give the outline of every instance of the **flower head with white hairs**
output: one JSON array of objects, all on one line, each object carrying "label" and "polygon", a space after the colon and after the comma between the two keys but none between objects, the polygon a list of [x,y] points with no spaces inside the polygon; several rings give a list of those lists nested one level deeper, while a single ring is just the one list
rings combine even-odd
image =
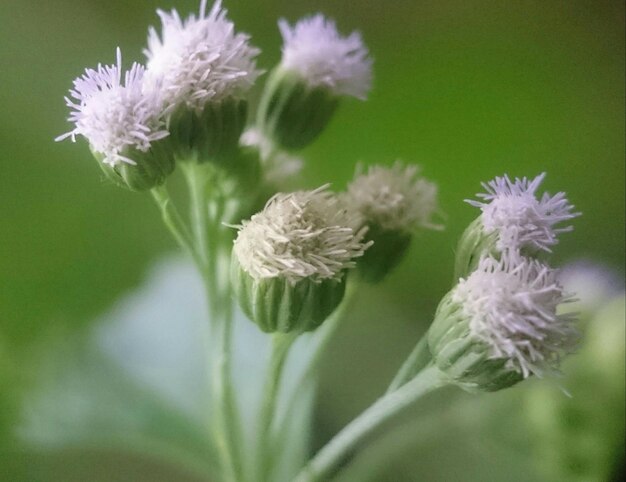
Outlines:
[{"label": "flower head with white hairs", "polygon": [[345,270],[355,266],[355,258],[361,256],[370,244],[363,241],[364,229],[355,229],[355,218],[342,203],[339,197],[327,190],[327,185],[312,191],[300,191],[288,194],[280,193],[270,199],[263,210],[241,225],[234,245],[233,252],[243,270],[256,279],[281,277],[293,284],[305,278],[317,282],[328,279],[337,280],[342,278]]},{"label": "flower head with white hairs", "polygon": [[344,38],[338,32],[334,21],[325,18],[321,13],[301,20],[292,27],[283,18],[279,22],[279,27],[284,40],[282,60],[281,64],[285,70],[296,72],[310,87],[328,87],[336,96],[344,95],[365,99],[371,87],[372,73],[372,61],[359,33],[355,32]]},{"label": "flower head with white hairs", "polygon": [[500,250],[529,248],[550,251],[552,246],[558,243],[558,233],[572,231],[572,226],[556,227],[556,225],[580,215],[580,213],[572,212],[574,208],[567,199],[565,193],[560,192],[553,196],[545,192],[541,197],[537,197],[537,191],[545,176],[545,172],[531,180],[526,178],[511,180],[508,176],[498,177],[487,183],[482,183],[487,193],[477,194],[481,201],[469,200],[465,201],[482,210],[481,220],[484,228],[488,233],[497,232],[496,246]]},{"label": "flower head with white hairs", "polygon": [[86,69],[85,73],[74,81],[70,96],[66,98],[66,104],[72,110],[68,120],[75,125],[74,129],[56,139],[58,141],[70,137],[74,142],[77,135],[81,135],[87,139],[93,151],[101,155],[104,163],[113,166],[123,163],[134,165],[136,161],[130,157],[127,151],[133,149],[144,152],[148,151],[152,143],[169,135],[162,117],[162,105],[159,95],[154,91],[144,89],[144,68],[135,62],[129,71],[123,73],[121,63],[121,53],[118,48],[116,65],[100,65],[95,69]]},{"label": "flower head with white hairs", "polygon": [[185,104],[191,109],[201,111],[208,102],[219,101],[229,97],[243,97],[248,91],[262,72],[256,68],[255,58],[261,51],[249,44],[249,35],[235,32],[233,23],[226,18],[227,11],[221,7],[221,0],[217,0],[207,15],[207,0],[202,0],[198,17],[191,15],[183,21],[176,10],[169,12],[157,11],[162,23],[162,31],[161,38],[154,27],[149,30],[148,47],[144,52],[147,58],[147,77],[150,83],[161,87],[166,103],[172,106]]},{"label": "flower head with white hairs", "polygon": [[351,207],[362,214],[368,224],[374,224],[384,230],[406,232],[411,232],[418,228],[441,229],[440,225],[433,223],[432,218],[438,209],[437,202],[437,185],[419,176],[419,167],[415,165],[405,165],[397,161],[392,167],[378,166],[372,166],[368,168],[367,172],[356,176],[347,189],[347,199]]},{"label": "flower head with white hairs", "polygon": [[479,262],[478,268],[468,277],[461,280],[451,293],[451,301],[460,305],[461,316],[469,320],[469,337],[487,345],[489,358],[506,360],[505,367],[519,373],[525,378],[532,374],[539,375],[556,371],[562,355],[572,352],[579,334],[573,325],[575,318],[572,314],[558,314],[557,307],[570,299],[557,280],[557,272],[541,262],[510,253],[499,260],[487,256]]}]

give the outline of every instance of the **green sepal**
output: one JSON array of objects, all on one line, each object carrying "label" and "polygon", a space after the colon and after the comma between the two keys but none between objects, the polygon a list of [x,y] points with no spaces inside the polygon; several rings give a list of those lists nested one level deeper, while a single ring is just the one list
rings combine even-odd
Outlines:
[{"label": "green sepal", "polygon": [[238,148],[239,139],[247,121],[247,101],[233,98],[228,98],[219,102],[208,102],[201,112],[189,109],[186,105],[179,106],[171,115],[168,123],[168,127],[176,159],[184,162],[189,161],[202,163],[207,162],[225,163]]},{"label": "green sepal", "polygon": [[429,329],[428,336],[428,345],[434,361],[438,368],[460,387],[469,392],[490,392],[507,388],[524,379],[522,374],[506,366],[507,359],[490,357],[489,347],[483,342],[472,337],[470,332],[469,321],[462,313],[462,308],[459,304],[452,301],[451,291],[442,300],[437,310],[434,321]]},{"label": "green sepal", "polygon": [[104,163],[102,154],[92,151],[106,177],[117,185],[135,191],[145,191],[162,184],[173,171],[175,167],[175,163],[169,139],[165,138],[151,143],[150,149],[145,152],[134,149],[128,149],[123,152],[124,156],[133,160],[136,164],[121,162],[113,166]]},{"label": "green sepal", "polygon": [[285,149],[292,150],[302,149],[316,139],[326,127],[333,115],[340,99],[325,87],[309,87],[304,80],[296,73],[276,67],[270,75],[264,89],[257,113],[257,123],[262,132],[270,139]]},{"label": "green sepal", "polygon": [[489,233],[485,232],[480,215],[466,229],[463,233],[457,246],[455,258],[454,279],[454,285],[462,278],[465,278],[476,269],[480,260],[483,255],[492,255],[499,258],[499,253],[496,248],[497,236],[497,232]]},{"label": "green sepal", "polygon": [[393,230],[386,230],[382,228],[377,224],[369,225],[365,238],[366,241],[373,241],[373,243],[357,261],[357,270],[361,278],[366,282],[374,284],[383,280],[403,259],[410,245],[412,237],[411,233]]},{"label": "green sepal", "polygon": [[322,324],[337,307],[341,302],[345,293],[345,275],[340,281],[329,279],[316,282],[306,278],[294,283],[279,277],[256,279],[249,275],[240,265],[235,256],[232,256],[231,277],[233,291],[244,313],[265,332],[294,333],[312,331]]}]

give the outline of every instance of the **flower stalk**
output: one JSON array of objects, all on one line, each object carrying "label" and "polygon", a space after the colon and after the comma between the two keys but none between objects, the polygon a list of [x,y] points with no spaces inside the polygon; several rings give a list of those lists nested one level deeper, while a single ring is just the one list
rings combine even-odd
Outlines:
[{"label": "flower stalk", "polygon": [[428,345],[427,335],[421,338],[392,381],[388,388],[386,393],[390,393],[396,390],[412,379],[414,377],[431,362],[432,357]]},{"label": "flower stalk", "polygon": [[382,397],[351,422],[323,447],[302,470],[295,479],[296,482],[312,482],[329,480],[337,471],[342,463],[346,462],[355,451],[369,441],[379,429],[392,421],[430,392],[447,384],[447,378],[435,366],[430,365],[419,373],[414,379],[397,390]]},{"label": "flower stalk", "polygon": [[271,350],[266,379],[264,385],[258,419],[258,434],[256,450],[256,478],[259,482],[272,481],[271,474],[275,455],[273,451],[273,430],[275,426],[277,404],[283,373],[283,369],[290,349],[296,339],[296,335],[292,333],[284,334],[275,332],[271,337]]},{"label": "flower stalk", "polygon": [[[242,451],[241,425],[232,385],[231,363],[232,355],[232,301],[230,295],[227,266],[229,262],[232,237],[229,230],[222,225],[224,218],[224,202],[218,188],[212,185],[211,180],[215,173],[213,165],[188,162],[182,164],[189,191],[190,201],[190,214],[199,262],[199,268],[206,288],[209,311],[211,346],[210,356],[213,424],[214,435],[220,452],[225,471],[233,481],[243,480],[244,465]],[[211,184],[212,191],[208,192]]]}]

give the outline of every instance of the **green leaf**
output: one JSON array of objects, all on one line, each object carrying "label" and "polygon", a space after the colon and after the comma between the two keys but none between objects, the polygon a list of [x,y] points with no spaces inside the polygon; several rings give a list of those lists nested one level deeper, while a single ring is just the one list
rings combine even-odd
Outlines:
[{"label": "green leaf", "polygon": [[[23,421],[16,432],[22,441],[21,453],[28,462],[28,474],[46,474],[40,480],[162,480],[146,474],[177,473],[176,480],[219,480],[218,465],[211,437],[210,399],[206,307],[203,301],[204,291],[193,267],[176,259],[169,259],[158,264],[152,271],[143,287],[119,301],[110,312],[96,321],[90,331],[64,340],[49,349],[41,362],[35,389],[25,397],[23,404]],[[265,368],[264,358],[268,355],[268,338],[238,312],[235,319],[233,380],[246,430],[246,444],[251,444],[255,436],[255,420]],[[308,439],[313,389],[295,391],[295,384],[313,345],[309,336],[296,343],[289,360],[280,405],[285,414],[288,396],[297,393],[298,401],[289,430],[281,434],[290,449],[279,455],[280,480],[289,480],[308,454]],[[142,477],[118,479],[120,464],[126,464]],[[103,463],[86,464],[84,460],[97,460]]]}]

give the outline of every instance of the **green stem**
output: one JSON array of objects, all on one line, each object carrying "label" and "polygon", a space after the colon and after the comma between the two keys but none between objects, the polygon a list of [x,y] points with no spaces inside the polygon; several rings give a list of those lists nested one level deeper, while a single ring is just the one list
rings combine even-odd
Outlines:
[{"label": "green stem", "polygon": [[259,412],[258,421],[259,422],[257,448],[257,479],[262,482],[271,481],[271,473],[273,466],[273,457],[272,430],[274,424],[278,398],[283,369],[289,350],[296,338],[296,334],[291,334],[274,333],[272,338],[270,359]]},{"label": "green stem", "polygon": [[230,368],[232,337],[232,304],[227,267],[230,254],[230,236],[222,224],[224,212],[223,200],[217,186],[211,186],[211,197],[208,193],[209,184],[212,177],[212,166],[193,162],[181,163],[188,184],[190,197],[190,214],[193,224],[196,248],[198,255],[198,266],[205,284],[209,309],[211,329],[211,361],[212,419],[214,434],[227,480],[238,481],[243,480],[242,445],[240,421],[232,385]]},{"label": "green stem", "polygon": [[180,246],[191,255],[196,264],[199,260],[191,232],[176,208],[165,185],[161,185],[151,189],[151,193],[161,212],[162,220]]},{"label": "green stem", "polygon": [[345,319],[355,297],[358,287],[358,283],[354,280],[350,280],[347,285],[346,289],[346,293],[342,302],[335,312],[325,321],[319,329],[318,341],[314,352],[296,387],[303,385],[309,379],[314,375],[318,368],[324,354],[330,342]]},{"label": "green stem", "polygon": [[333,476],[344,462],[378,430],[414,404],[426,394],[447,384],[446,378],[436,367],[431,365],[423,370],[412,380],[394,392],[385,395],[367,409],[359,416],[351,422],[320,450],[317,454],[302,470],[295,479],[295,482],[327,481]]},{"label": "green stem", "polygon": [[426,367],[431,360],[432,356],[428,347],[427,334],[424,334],[417,344],[396,375],[388,388],[386,394],[396,390],[413,378],[423,369]]},{"label": "green stem", "polygon": [[[327,347],[340,326],[353,302],[355,295],[358,290],[358,283],[353,280],[349,281],[347,287],[347,291],[342,302],[335,312],[326,320],[318,330],[315,350],[303,372],[302,372],[294,386],[294,392],[290,395],[287,408],[280,425],[284,428],[278,432],[287,432],[286,425],[291,421],[298,402],[298,392],[304,387],[309,386],[312,382],[322,359],[322,355],[326,352]],[[277,438],[274,442],[275,446],[279,447],[279,452],[284,441]]]},{"label": "green stem", "polygon": [[190,207],[190,217],[192,224],[196,247],[200,259],[200,263],[199,267],[204,277],[207,274],[209,253],[209,239],[208,224],[209,220],[208,209],[207,186],[209,179],[209,172],[205,166],[192,162],[181,162],[181,168],[185,175],[189,191]]}]

